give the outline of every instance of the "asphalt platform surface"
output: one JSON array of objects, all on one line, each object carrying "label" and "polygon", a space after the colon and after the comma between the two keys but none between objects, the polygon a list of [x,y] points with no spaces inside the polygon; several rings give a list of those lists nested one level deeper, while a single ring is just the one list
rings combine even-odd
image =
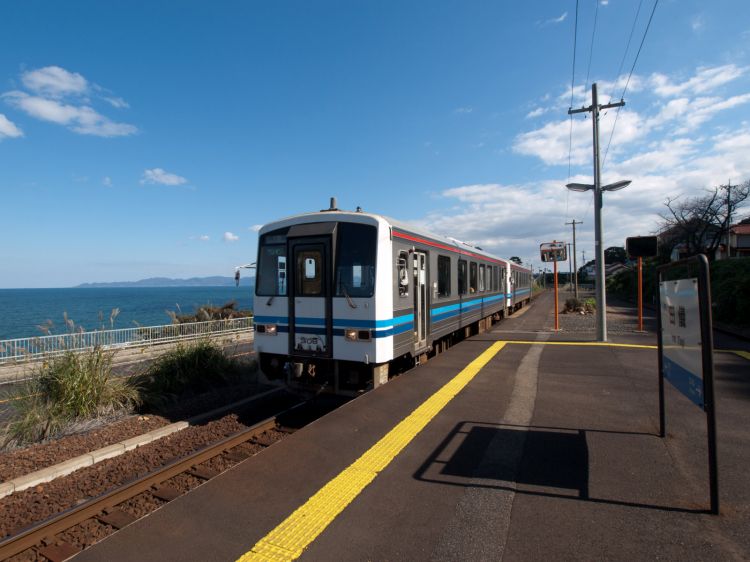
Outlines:
[{"label": "asphalt platform surface", "polygon": [[[326,524],[302,538],[293,524],[288,532],[296,548],[277,549],[278,559],[329,560],[748,560],[750,553],[750,361],[732,352],[715,354],[721,515],[708,514],[709,502],[705,414],[666,383],[667,438],[658,438],[657,351],[652,348],[550,345],[555,342],[593,342],[594,332],[583,330],[554,332],[552,296],[547,292],[530,307],[368,394],[364,395],[77,556],[75,560],[237,560],[273,535],[275,529],[313,496],[326,498],[327,485],[371,453],[374,444],[455,378],[480,354],[496,351],[456,395],[446,403]],[[656,335],[623,330],[611,335],[610,343],[656,346]],[[740,342],[729,341],[733,349],[742,349]],[[632,311],[614,311],[625,319]]]}]

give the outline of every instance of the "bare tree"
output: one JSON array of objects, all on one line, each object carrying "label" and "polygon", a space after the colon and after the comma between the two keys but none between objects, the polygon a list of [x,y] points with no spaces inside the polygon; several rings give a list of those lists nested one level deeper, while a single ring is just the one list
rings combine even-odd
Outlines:
[{"label": "bare tree", "polygon": [[721,185],[708,190],[706,195],[686,199],[670,198],[664,203],[669,211],[661,215],[664,222],[661,232],[662,243],[669,252],[678,244],[684,243],[688,256],[704,252],[713,257],[716,250],[726,237],[730,223],[737,209],[741,207],[750,196],[750,180],[738,185]]}]

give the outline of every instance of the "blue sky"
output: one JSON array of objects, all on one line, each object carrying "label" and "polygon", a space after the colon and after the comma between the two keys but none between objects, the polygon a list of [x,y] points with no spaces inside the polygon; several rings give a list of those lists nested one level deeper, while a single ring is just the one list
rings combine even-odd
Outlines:
[{"label": "blue sky", "polygon": [[[538,266],[538,243],[571,238],[566,222],[579,219],[579,249],[593,257],[593,213],[590,194],[569,193],[563,186],[569,181],[592,182],[591,121],[579,115],[573,121],[571,151],[569,109],[576,3],[569,0],[556,2],[126,2],[5,2],[0,28],[0,181],[2,199],[0,287],[61,287],[83,282],[231,274],[235,265],[255,260],[257,226],[283,216],[327,207],[329,196],[337,196],[340,208],[364,208],[478,244],[502,256],[519,255]],[[661,0],[630,83],[603,171],[603,182],[632,179],[629,189],[605,195],[605,245],[622,245],[626,236],[653,233],[666,197],[697,195],[713,185],[750,179],[750,2],[742,1]],[[591,82],[597,81],[602,101],[620,97],[654,1],[643,0],[628,53],[625,49],[639,3],[635,0],[579,0],[574,107],[588,102]],[[606,146],[616,112],[611,109],[601,120],[602,142]]]}]

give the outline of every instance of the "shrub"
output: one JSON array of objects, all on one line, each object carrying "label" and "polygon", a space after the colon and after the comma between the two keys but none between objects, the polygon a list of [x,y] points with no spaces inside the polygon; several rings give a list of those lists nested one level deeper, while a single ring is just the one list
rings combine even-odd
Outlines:
[{"label": "shrub", "polygon": [[92,350],[81,352],[68,351],[41,366],[33,378],[19,389],[11,402],[14,416],[8,425],[8,439],[21,443],[41,440],[59,434],[75,421],[93,418],[132,408],[139,402],[138,392],[126,379],[113,376],[111,367],[113,354],[97,347]]},{"label": "shrub", "polygon": [[230,301],[221,306],[214,306],[207,304],[200,306],[196,308],[194,314],[182,314],[180,309],[176,312],[169,310],[165,311],[170,318],[173,324],[177,324],[231,319],[248,317],[252,317],[252,312],[247,310],[236,310],[237,305],[236,301]]},{"label": "shrub", "polygon": [[135,377],[133,382],[138,389],[143,403],[147,408],[158,409],[183,397],[197,394],[240,381],[243,371],[242,365],[235,359],[227,357],[220,346],[209,340],[203,340],[190,344],[179,344],[173,349],[160,356],[141,374]]}]

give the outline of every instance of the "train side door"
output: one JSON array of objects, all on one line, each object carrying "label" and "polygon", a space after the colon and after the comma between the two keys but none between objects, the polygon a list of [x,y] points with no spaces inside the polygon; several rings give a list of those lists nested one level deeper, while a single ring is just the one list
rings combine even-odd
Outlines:
[{"label": "train side door", "polygon": [[423,349],[427,344],[428,324],[428,290],[427,267],[427,254],[419,252],[413,252],[414,305],[414,318],[415,350]]},{"label": "train side door", "polygon": [[332,349],[332,327],[330,305],[330,297],[331,287],[329,267],[330,257],[330,239],[307,239],[294,240],[290,243],[291,251],[289,292],[290,296],[290,347],[294,355],[302,355],[330,357]]}]

